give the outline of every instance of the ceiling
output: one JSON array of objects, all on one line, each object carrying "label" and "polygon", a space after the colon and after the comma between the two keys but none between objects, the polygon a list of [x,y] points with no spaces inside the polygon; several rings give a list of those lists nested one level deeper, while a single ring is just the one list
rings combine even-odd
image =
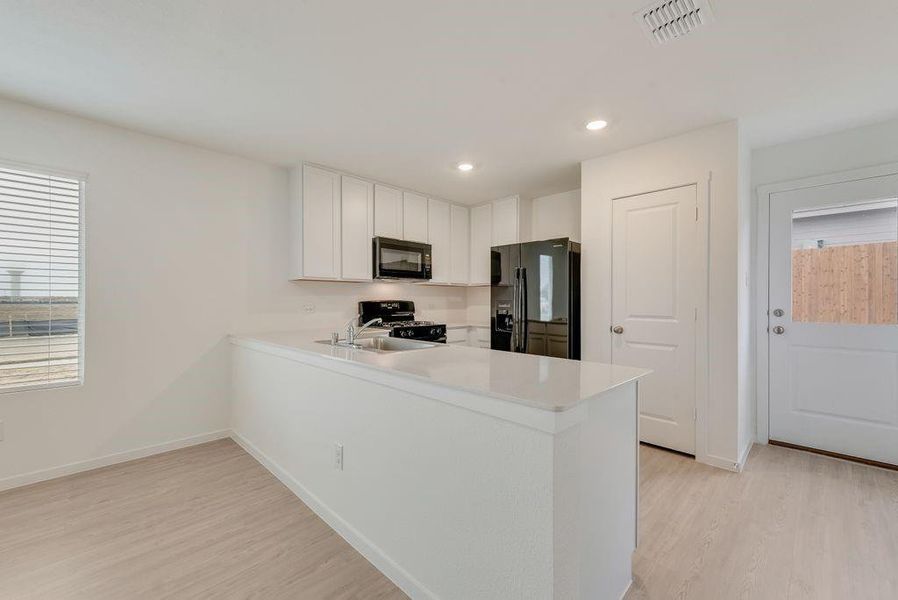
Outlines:
[{"label": "ceiling", "polygon": [[[663,47],[652,46],[631,15],[644,1],[494,0],[343,0],[3,0],[0,22],[0,95],[150,133],[279,164],[310,160],[460,202],[474,203],[513,193],[536,196],[579,187],[579,161],[723,120],[741,117],[755,147],[895,117],[898,3],[893,0],[864,0],[861,5],[840,0],[711,0],[717,19],[710,27]],[[612,123],[605,131],[589,133],[582,127],[587,119],[601,117]],[[459,160],[472,160],[478,168],[466,175],[454,169]]]}]

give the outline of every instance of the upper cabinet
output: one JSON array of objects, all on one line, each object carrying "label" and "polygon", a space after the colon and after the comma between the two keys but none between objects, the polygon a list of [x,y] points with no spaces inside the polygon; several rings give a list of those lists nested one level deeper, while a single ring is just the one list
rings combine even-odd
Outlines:
[{"label": "upper cabinet", "polygon": [[469,276],[470,268],[470,228],[469,209],[462,206],[451,205],[451,226],[451,263],[450,282],[456,284],[468,284],[470,280]]},{"label": "upper cabinet", "polygon": [[374,184],[374,235],[379,236],[398,239],[403,239],[403,192],[398,189],[378,184]]},{"label": "upper cabinet", "polygon": [[403,211],[402,216],[403,228],[400,237],[405,240],[419,242],[427,242],[428,238],[428,199],[418,194],[410,192],[403,192]]},{"label": "upper cabinet", "polygon": [[517,243],[521,241],[520,231],[521,229],[520,216],[520,202],[518,196],[512,196],[510,197],[498,200],[492,202],[492,219],[491,223],[492,229],[492,246],[497,246]]},{"label": "upper cabinet", "polygon": [[470,213],[471,230],[470,283],[476,285],[490,284],[490,253],[492,244],[492,204],[485,204],[471,208]]},{"label": "upper cabinet", "polygon": [[[366,281],[372,279],[372,237],[379,236],[428,243],[432,246],[432,283],[447,285],[469,285],[471,270],[471,222],[468,208],[437,199],[431,199],[416,193],[380,184],[325,168],[306,164],[290,170],[290,224],[291,230],[290,279],[322,279],[342,281]],[[480,221],[479,240],[487,260],[491,243],[490,206],[486,206],[486,221]],[[489,267],[487,262],[483,282],[488,283]]]},{"label": "upper cabinet", "polygon": [[342,279],[368,280],[372,279],[372,238],[374,234],[374,199],[373,184],[357,178],[344,175],[341,179],[342,216],[341,220],[342,226],[341,236],[342,274]]},{"label": "upper cabinet", "polygon": [[301,260],[301,276],[311,278],[339,278],[341,274],[341,222],[340,175],[330,171],[310,166],[304,166],[301,173],[302,182],[301,189],[300,210],[295,211],[301,214],[302,225]]},{"label": "upper cabinet", "polygon": [[452,258],[450,207],[448,203],[440,200],[428,199],[427,222],[428,243],[432,245],[432,283],[450,283]]}]

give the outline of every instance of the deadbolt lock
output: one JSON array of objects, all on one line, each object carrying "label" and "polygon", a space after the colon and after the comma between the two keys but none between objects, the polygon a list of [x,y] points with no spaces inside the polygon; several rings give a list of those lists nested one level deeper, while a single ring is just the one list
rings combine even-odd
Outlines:
[{"label": "deadbolt lock", "polygon": [[781,317],[784,316],[784,310],[778,308],[773,311],[773,315],[777,317]]}]

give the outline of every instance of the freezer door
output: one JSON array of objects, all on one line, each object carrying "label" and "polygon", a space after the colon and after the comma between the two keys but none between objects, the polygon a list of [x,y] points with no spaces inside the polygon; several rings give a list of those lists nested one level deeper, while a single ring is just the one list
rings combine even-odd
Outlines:
[{"label": "freezer door", "polygon": [[514,351],[513,339],[517,320],[516,310],[519,303],[517,298],[518,286],[517,274],[520,266],[520,244],[495,247],[491,248],[491,349]]},{"label": "freezer door", "polygon": [[528,353],[568,358],[571,289],[570,264],[570,241],[566,238],[521,244],[521,256],[522,276],[525,282],[524,290],[526,310],[526,318],[523,322],[526,345]]}]

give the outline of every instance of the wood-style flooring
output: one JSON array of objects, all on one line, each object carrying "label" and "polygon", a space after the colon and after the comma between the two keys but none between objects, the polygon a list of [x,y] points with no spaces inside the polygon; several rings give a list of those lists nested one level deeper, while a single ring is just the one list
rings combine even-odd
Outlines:
[{"label": "wood-style flooring", "polygon": [[782,447],[755,445],[742,473],[731,473],[696,463],[693,459],[650,447],[641,448],[641,490],[640,545],[634,557],[634,583],[626,600],[699,599],[703,600],[784,599],[830,600],[898,600],[898,473]]},{"label": "wood-style flooring", "polygon": [[[259,464],[230,440],[224,440],[0,493],[0,599],[104,600],[157,599],[397,599],[406,597]],[[641,489],[640,546],[634,558],[634,583],[627,600],[699,599],[703,600],[760,599],[856,600],[898,598],[898,473],[783,448],[755,446],[743,474],[730,473],[695,463],[692,459],[650,447],[641,449]]]},{"label": "wood-style flooring", "polygon": [[407,597],[250,456],[231,440],[222,440],[13,490],[0,494],[0,600],[26,599],[69,600],[257,599],[261,600],[396,599]]}]

